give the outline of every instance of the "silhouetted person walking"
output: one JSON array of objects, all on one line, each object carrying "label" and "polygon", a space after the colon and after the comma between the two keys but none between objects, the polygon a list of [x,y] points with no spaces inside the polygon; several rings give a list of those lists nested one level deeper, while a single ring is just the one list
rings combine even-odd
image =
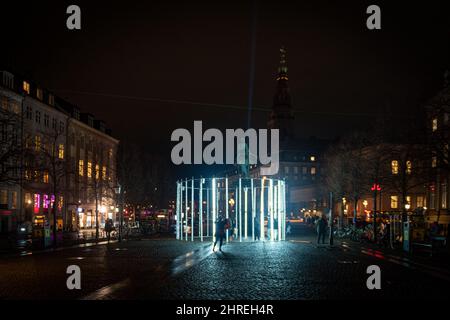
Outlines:
[{"label": "silhouetted person walking", "polygon": [[213,249],[214,252],[217,242],[220,242],[219,247],[219,251],[223,251],[221,249],[225,235],[225,227],[227,222],[226,221],[223,217],[219,217],[215,222],[216,226],[215,240],[214,244]]},{"label": "silhouetted person walking", "polygon": [[319,245],[322,238],[322,244],[325,244],[325,239],[328,223],[324,215],[322,215],[322,217],[318,220],[317,225],[318,238],[317,242]]}]

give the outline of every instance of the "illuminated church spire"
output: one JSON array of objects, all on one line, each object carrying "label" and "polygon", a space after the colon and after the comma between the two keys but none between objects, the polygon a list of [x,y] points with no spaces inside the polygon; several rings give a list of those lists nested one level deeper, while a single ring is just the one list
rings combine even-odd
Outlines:
[{"label": "illuminated church spire", "polygon": [[294,138],[294,130],[293,126],[294,116],[293,109],[291,103],[291,98],[288,83],[287,51],[284,47],[280,47],[280,61],[276,80],[277,82],[275,95],[274,95],[272,111],[269,119],[268,126],[271,129],[280,129],[280,140],[286,141]]}]

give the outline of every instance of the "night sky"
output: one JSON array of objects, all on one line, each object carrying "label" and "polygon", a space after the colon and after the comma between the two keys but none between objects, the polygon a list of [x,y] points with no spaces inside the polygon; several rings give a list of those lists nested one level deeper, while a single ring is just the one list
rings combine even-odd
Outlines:
[{"label": "night sky", "polygon": [[[204,127],[235,128],[246,127],[251,59],[252,21],[255,10],[252,1],[182,1],[130,1],[115,3],[111,1],[28,1],[6,6],[1,3],[2,62],[6,67],[27,76],[99,118],[105,120],[117,137],[133,139],[151,149],[170,150],[170,132],[181,127],[192,129],[194,120],[203,120]],[[337,1],[258,2],[257,8],[254,97],[253,103],[258,109],[252,113],[252,127],[265,127],[269,109],[273,98],[280,45],[287,48],[291,92],[296,113],[296,129],[299,136],[330,138],[366,125],[380,112],[387,109],[399,118],[413,114],[417,106],[442,86],[444,70],[450,67],[450,20],[443,1],[423,2],[422,6],[406,1],[395,1],[396,8],[376,1],[382,10],[382,30],[370,31],[366,28],[366,7],[373,2]],[[77,3],[82,9],[82,31],[66,30],[66,6]]]}]

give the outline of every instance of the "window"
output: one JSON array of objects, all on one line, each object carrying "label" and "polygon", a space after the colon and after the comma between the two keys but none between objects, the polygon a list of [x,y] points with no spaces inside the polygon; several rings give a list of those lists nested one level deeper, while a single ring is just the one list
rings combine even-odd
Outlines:
[{"label": "window", "polygon": [[391,168],[392,174],[396,175],[397,173],[398,175],[399,169],[399,165],[397,160],[393,160],[391,163]]},{"label": "window", "polygon": [[316,157],[314,156],[310,156],[310,160],[311,162],[315,162],[316,161]]},{"label": "window", "polygon": [[397,209],[398,207],[398,196],[392,196],[390,197],[391,207],[393,209]]},{"label": "window", "polygon": [[52,129],[56,130],[57,126],[57,121],[54,117],[52,120]]},{"label": "window", "polygon": [[441,187],[441,207],[442,209],[446,209],[447,207],[447,186],[446,184],[442,184]]},{"label": "window", "polygon": [[84,176],[84,160],[79,160],[78,167],[79,172],[79,176]]},{"label": "window", "polygon": [[311,175],[316,175],[316,168],[315,167],[311,167]]},{"label": "window", "polygon": [[15,191],[14,190],[11,194],[11,209],[16,209],[17,207],[17,192]]},{"label": "window", "polygon": [[41,146],[41,137],[38,135],[36,135],[35,138],[35,150],[38,151],[40,150]]},{"label": "window", "polygon": [[41,113],[40,111],[36,111],[35,114],[35,119],[36,123],[40,123],[41,117]]},{"label": "window", "polygon": [[103,166],[102,171],[102,179],[105,180],[107,179],[107,171],[106,166]]},{"label": "window", "polygon": [[60,159],[64,159],[64,144],[59,144],[58,151],[58,158]]},{"label": "window", "polygon": [[411,196],[406,196],[406,204],[412,205],[411,204]]},{"label": "window", "polygon": [[9,204],[8,203],[8,191],[6,190],[0,190],[0,204],[5,205]]},{"label": "window", "polygon": [[23,91],[27,93],[28,94],[30,94],[30,85],[27,81],[23,81]]},{"label": "window", "polygon": [[438,127],[438,120],[437,118],[433,118],[432,123],[432,130],[433,132],[437,131]]},{"label": "window", "polygon": [[36,93],[37,98],[42,101],[43,99],[43,90],[41,88],[37,88]]},{"label": "window", "polygon": [[432,168],[436,168],[437,166],[437,157],[435,156],[432,157],[432,162],[431,164]]},{"label": "window", "polygon": [[28,206],[32,204],[32,200],[31,193],[25,193],[24,200],[25,205]]},{"label": "window", "polygon": [[33,115],[32,111],[32,108],[29,106],[27,106],[26,109],[26,118],[30,120],[32,119],[32,113]]},{"label": "window", "polygon": [[416,207],[420,208],[425,207],[424,201],[424,197],[422,196],[417,196],[416,201]]},{"label": "window", "polygon": [[48,171],[44,171],[43,176],[43,182],[47,184],[49,183],[49,175]]},{"label": "window", "polygon": [[92,178],[92,164],[93,163],[89,162],[87,164],[87,174],[88,178]]},{"label": "window", "polygon": [[305,167],[302,167],[302,172],[303,174],[307,174],[308,169],[307,171],[307,169],[309,168]]},{"label": "window", "polygon": [[31,170],[27,169],[25,171],[25,178],[26,180],[30,180],[32,179],[32,175]]},{"label": "window", "polygon": [[435,185],[431,185],[430,188],[430,199],[429,204],[431,209],[435,209],[436,197],[435,189]]},{"label": "window", "polygon": [[60,129],[59,127],[60,133],[64,133],[64,127],[65,129],[64,122],[60,121]]},{"label": "window", "polygon": [[407,174],[411,174],[412,172],[412,163],[409,159],[407,162],[406,160],[406,172]]},{"label": "window", "polygon": [[100,167],[97,163],[97,165],[95,165],[95,179],[98,180],[100,179]]},{"label": "window", "polygon": [[298,170],[299,172],[298,168],[299,169],[298,167],[294,167],[294,173],[297,174],[298,174]]},{"label": "window", "polygon": [[51,93],[50,95],[49,93],[48,100],[49,105],[54,106],[54,97]]},{"label": "window", "polygon": [[45,114],[44,117],[44,123],[45,127],[49,127],[49,121],[50,123],[49,119],[49,115]]},{"label": "window", "polygon": [[0,98],[2,98],[1,101],[1,107],[6,110],[7,110],[8,106],[8,98],[3,96]]},{"label": "window", "polygon": [[61,209],[63,208],[64,204],[64,198],[65,197],[61,196],[59,198],[58,204],[58,208]]},{"label": "window", "polygon": [[289,168],[287,165],[285,168],[285,174],[289,174]]}]

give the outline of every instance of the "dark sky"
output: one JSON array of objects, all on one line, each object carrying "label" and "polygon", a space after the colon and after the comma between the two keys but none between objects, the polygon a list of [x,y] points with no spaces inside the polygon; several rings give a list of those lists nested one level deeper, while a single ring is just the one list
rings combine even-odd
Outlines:
[{"label": "dark sky", "polygon": [[[163,1],[74,1],[32,1],[6,5],[1,1],[2,62],[14,70],[30,76],[36,81],[107,122],[119,138],[131,137],[151,148],[171,147],[170,133],[178,127],[191,128],[194,120],[204,120],[204,127],[235,128],[246,126],[251,53],[253,5],[251,1],[185,1],[181,2]],[[258,3],[254,95],[254,106],[270,108],[274,91],[279,48],[283,44],[287,49],[291,92],[296,113],[297,132],[301,136],[332,137],[369,123],[376,114],[388,107],[394,115],[410,115],[421,102],[442,85],[444,70],[450,66],[450,20],[443,1],[430,1],[413,4],[409,1],[390,1],[394,6],[377,2],[382,8],[382,30],[370,31],[365,27],[369,1],[315,1],[267,1]],[[74,3],[80,5],[82,12],[82,31],[66,30],[66,6]],[[255,110],[252,115],[252,126],[264,127],[269,113]],[[237,106],[237,108],[212,106],[207,104]]]}]

